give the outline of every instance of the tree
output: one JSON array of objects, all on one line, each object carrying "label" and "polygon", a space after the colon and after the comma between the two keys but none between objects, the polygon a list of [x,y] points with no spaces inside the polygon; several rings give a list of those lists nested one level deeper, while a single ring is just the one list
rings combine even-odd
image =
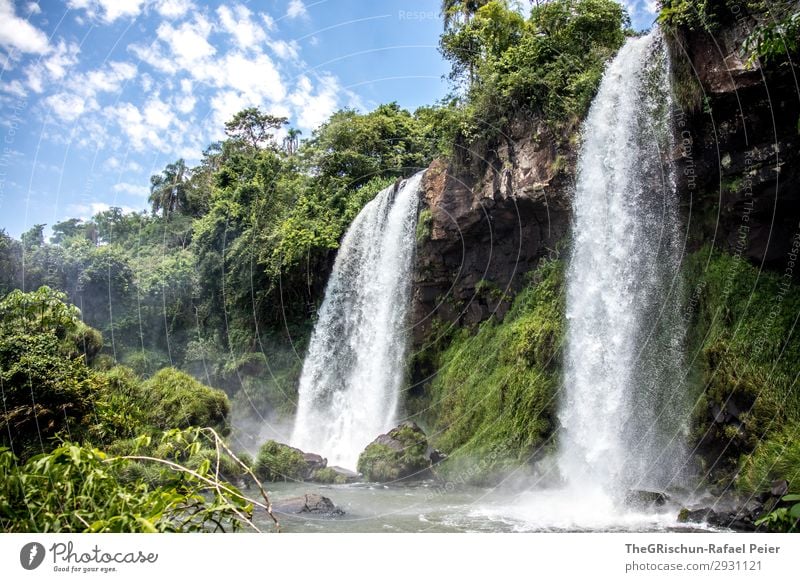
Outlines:
[{"label": "tree", "polygon": [[175,162],[167,165],[161,174],[152,175],[149,201],[152,206],[153,215],[157,215],[159,211],[167,219],[175,212],[186,205],[186,184],[188,177],[188,169],[183,159],[179,159]]},{"label": "tree", "polygon": [[295,155],[299,147],[299,137],[302,133],[302,131],[298,129],[294,128],[287,129],[287,134],[283,141],[284,150],[290,155]]},{"label": "tree", "polygon": [[330,183],[336,180],[342,187],[354,188],[366,183],[376,176],[397,176],[408,175],[410,170],[426,166],[429,162],[431,151],[424,137],[421,125],[411,113],[394,103],[380,106],[370,113],[362,114],[350,109],[343,109],[333,114],[329,120],[314,132],[312,139],[304,143],[304,152],[313,166],[321,180]]},{"label": "tree", "polygon": [[443,0],[441,10],[444,21],[444,27],[445,31],[456,29],[468,23],[474,14],[483,6],[487,4],[490,0]]},{"label": "tree", "polygon": [[20,268],[21,270],[22,251],[20,243],[8,235],[4,229],[0,229],[0,297],[13,289],[17,284]]},{"label": "tree", "polygon": [[24,458],[35,452],[43,452],[51,447],[49,440],[67,432],[77,439],[90,423],[84,418],[91,413],[97,393],[90,370],[83,355],[85,342],[102,345],[102,339],[97,332],[84,325],[76,308],[66,303],[64,294],[42,286],[38,291],[26,294],[16,289],[0,302],[0,379],[4,394],[2,414],[0,418],[0,446],[9,446],[16,455]]},{"label": "tree", "polygon": [[53,234],[50,239],[51,244],[60,244],[67,239],[81,234],[83,229],[83,223],[82,219],[75,218],[71,218],[54,224],[52,228]]},{"label": "tree", "polygon": [[451,79],[456,79],[462,75],[465,70],[468,74],[468,82],[470,87],[474,84],[476,63],[480,50],[480,45],[474,35],[469,34],[468,26],[479,9],[488,4],[490,0],[443,0],[441,10],[444,22],[444,33],[440,40],[440,49],[446,59],[451,60],[453,67],[451,74]]},{"label": "tree", "polygon": [[120,207],[112,207],[107,210],[97,213],[93,218],[93,223],[96,225],[97,235],[99,239],[106,243],[132,244],[136,242],[143,229],[148,223],[150,219],[143,213],[125,213]]},{"label": "tree", "polygon": [[45,224],[36,224],[21,235],[21,241],[25,250],[28,251],[35,248],[44,246],[44,230]]},{"label": "tree", "polygon": [[225,123],[225,132],[228,137],[241,143],[248,147],[256,149],[272,144],[273,138],[273,130],[279,129],[289,122],[286,117],[278,117],[263,113],[256,106],[239,111],[230,122]]}]

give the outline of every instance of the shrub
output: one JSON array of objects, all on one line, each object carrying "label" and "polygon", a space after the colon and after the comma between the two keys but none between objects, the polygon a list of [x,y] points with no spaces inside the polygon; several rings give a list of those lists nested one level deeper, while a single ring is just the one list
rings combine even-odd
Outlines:
[{"label": "shrub", "polygon": [[[110,457],[98,450],[67,443],[47,454],[37,455],[21,465],[8,449],[0,449],[0,479],[5,485],[0,491],[0,525],[5,532],[75,533],[80,532],[163,532],[238,529],[241,525],[239,517],[249,518],[253,506],[230,484],[224,489],[209,487],[206,479],[213,483],[208,462],[197,468],[196,476],[180,471],[171,471],[171,480],[165,486],[153,487],[143,480],[121,481],[118,476],[132,461],[118,457]],[[211,488],[213,495],[206,493]]]},{"label": "shrub", "polygon": [[204,385],[185,373],[172,368],[165,368],[145,382],[142,388],[143,398],[147,408],[147,419],[150,424],[161,429],[197,427],[210,427],[226,435],[229,431],[227,419],[230,407],[227,397],[224,392]]}]

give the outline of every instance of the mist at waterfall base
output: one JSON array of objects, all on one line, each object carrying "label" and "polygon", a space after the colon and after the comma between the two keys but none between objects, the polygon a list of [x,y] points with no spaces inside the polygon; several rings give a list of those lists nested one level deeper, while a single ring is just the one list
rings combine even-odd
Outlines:
[{"label": "mist at waterfall base", "polygon": [[377,436],[395,426],[399,396],[405,376],[407,317],[410,302],[411,274],[418,206],[418,193],[423,171],[397,185],[386,188],[364,207],[347,231],[338,253],[304,363],[299,386],[298,405],[291,445],[326,456],[330,464],[355,469],[360,452]]}]

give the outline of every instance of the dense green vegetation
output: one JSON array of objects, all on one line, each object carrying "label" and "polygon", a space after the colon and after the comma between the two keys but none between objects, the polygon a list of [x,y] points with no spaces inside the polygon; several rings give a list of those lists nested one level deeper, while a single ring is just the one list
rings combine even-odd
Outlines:
[{"label": "dense green vegetation", "polygon": [[451,77],[464,85],[464,102],[456,120],[459,134],[456,138],[460,143],[496,137],[508,123],[521,116],[528,119],[536,115],[556,128],[573,125],[584,115],[597,89],[606,62],[621,46],[630,23],[621,5],[611,0],[566,0],[536,3],[527,19],[505,1],[494,0],[487,2],[465,2],[445,3],[450,15],[441,42],[442,53],[452,64]]},{"label": "dense green vegetation", "polygon": [[248,475],[248,465],[238,460],[216,432],[227,432],[228,398],[222,391],[210,388],[174,369],[166,369],[144,382],[128,367],[89,366],[103,345],[100,334],[80,321],[78,309],[64,302],[65,295],[45,287],[29,294],[14,290],[0,302],[0,384],[4,404],[0,425],[0,526],[6,531],[105,532],[231,530],[250,523],[254,504],[232,484]]},{"label": "dense green vegetation", "polygon": [[561,378],[560,351],[564,330],[563,266],[562,262],[545,262],[532,275],[530,285],[515,298],[513,306],[501,325],[493,320],[485,321],[477,330],[461,329],[436,360],[438,372],[426,396],[421,415],[427,425],[432,444],[451,455],[440,471],[454,473],[469,472],[470,480],[481,482],[502,479],[505,470],[539,459],[547,446],[549,435],[553,432],[557,390]]},{"label": "dense green vegetation", "polygon": [[691,355],[697,355],[697,380],[704,388],[701,399],[697,402],[694,439],[706,463],[704,468],[708,479],[726,484],[735,478],[737,487],[750,492],[768,491],[774,479],[788,479],[791,492],[799,492],[796,437],[800,432],[800,399],[797,388],[797,363],[800,358],[800,337],[795,330],[800,311],[800,290],[794,281],[779,274],[761,272],[740,258],[706,248],[692,254],[686,268],[692,294],[687,305],[692,322]]}]

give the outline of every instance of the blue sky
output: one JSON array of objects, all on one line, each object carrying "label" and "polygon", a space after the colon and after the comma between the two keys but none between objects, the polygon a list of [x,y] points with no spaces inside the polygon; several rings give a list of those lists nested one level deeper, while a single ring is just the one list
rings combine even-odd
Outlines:
[{"label": "blue sky", "polygon": [[[222,137],[222,124],[241,108],[254,105],[276,115],[284,115],[307,136],[334,111],[345,106],[368,110],[383,102],[395,101],[410,109],[437,101],[447,93],[447,65],[436,50],[441,23],[438,0],[269,0],[237,2],[201,2],[197,0],[0,0],[0,227],[15,237],[36,223],[52,224],[67,217],[88,217],[113,205],[137,211],[147,207],[149,177],[180,156],[192,164],[208,144]],[[648,28],[653,19],[655,0],[630,0],[625,2],[637,28]]]}]

